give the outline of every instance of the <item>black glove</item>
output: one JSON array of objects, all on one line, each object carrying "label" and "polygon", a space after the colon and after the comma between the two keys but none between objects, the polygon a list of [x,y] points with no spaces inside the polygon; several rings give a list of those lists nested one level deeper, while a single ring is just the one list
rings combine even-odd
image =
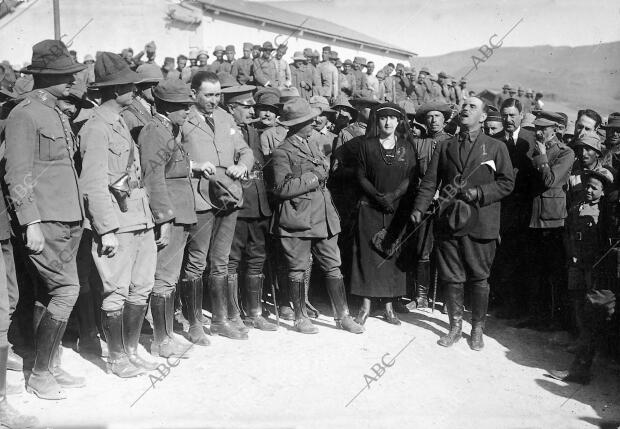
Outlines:
[{"label": "black glove", "polygon": [[481,197],[480,192],[478,187],[473,187],[465,190],[461,192],[461,199],[466,202],[471,203],[473,203],[479,201],[480,197]]},{"label": "black glove", "polygon": [[377,203],[385,213],[392,213],[394,212],[393,203],[393,198],[389,196],[390,194],[377,193],[375,196],[375,200]]}]

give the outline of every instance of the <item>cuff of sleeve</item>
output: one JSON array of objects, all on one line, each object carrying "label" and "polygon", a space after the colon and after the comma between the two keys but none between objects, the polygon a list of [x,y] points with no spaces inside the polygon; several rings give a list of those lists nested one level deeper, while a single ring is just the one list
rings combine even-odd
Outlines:
[{"label": "cuff of sleeve", "polygon": [[542,154],[538,155],[535,155],[533,159],[535,167],[538,169],[548,167],[548,159],[546,154]]}]

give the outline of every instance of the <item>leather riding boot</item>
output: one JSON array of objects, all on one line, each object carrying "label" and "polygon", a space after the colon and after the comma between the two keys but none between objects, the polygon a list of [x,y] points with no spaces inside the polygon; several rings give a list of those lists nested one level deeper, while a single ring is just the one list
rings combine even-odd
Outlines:
[{"label": "leather riding boot", "polygon": [[448,283],[445,288],[447,308],[450,322],[450,330],[448,334],[440,338],[438,344],[445,347],[450,347],[461,339],[462,333],[462,323],[464,307],[464,291],[462,283]]},{"label": "leather riding boot", "polygon": [[155,370],[159,364],[155,362],[148,362],[138,355],[138,348],[141,330],[148,304],[134,304],[126,302],[123,309],[123,343],[125,351],[129,360],[134,366],[143,368],[148,371]]},{"label": "leather riding boot", "polygon": [[35,360],[31,375],[28,380],[27,385],[27,392],[36,394],[40,399],[57,400],[66,398],[64,391],[52,373],[54,357],[63,335],[66,328],[67,322],[61,321],[54,319],[51,313],[46,310],[41,317],[36,330],[35,345]]},{"label": "leather riding boot", "polygon": [[314,326],[308,317],[305,298],[305,287],[304,280],[295,280],[289,279],[289,292],[292,299],[295,316],[294,328],[299,332],[306,334],[311,334],[318,333],[318,328]]},{"label": "leather riding boot", "polygon": [[239,305],[238,290],[239,292],[238,278],[238,274],[229,274],[227,278],[227,305],[228,319],[231,325],[243,333],[248,333],[249,329],[245,325],[240,315],[241,311]]},{"label": "leather riding boot", "polygon": [[86,386],[86,381],[85,377],[74,376],[69,373],[60,367],[61,363],[62,349],[59,345],[54,354],[52,363],[52,367],[51,371],[58,384],[65,388],[78,388]]},{"label": "leather riding boot", "polygon": [[247,316],[246,321],[254,328],[265,331],[276,331],[278,327],[263,317],[262,312],[262,294],[264,275],[260,274],[258,275],[246,275],[244,283],[245,288],[244,299],[244,303],[245,311]]},{"label": "leather riding boot", "polygon": [[122,378],[128,378],[137,376],[144,373],[144,369],[136,366],[129,361],[123,345],[123,309],[119,310],[111,311],[102,311],[102,326],[108,347],[109,353],[107,364],[108,371]]},{"label": "leather riding boot", "polygon": [[417,308],[428,308],[429,303],[428,298],[428,293],[431,280],[430,265],[430,261],[418,261],[416,268],[416,304]]},{"label": "leather riding boot", "polygon": [[287,273],[283,270],[278,269],[277,275],[279,288],[278,293],[279,311],[279,315],[282,320],[292,321],[295,320],[294,310],[291,307],[291,298],[289,288],[289,279],[288,281]]},{"label": "leather riding boot", "polygon": [[79,295],[75,306],[77,314],[78,322],[79,335],[76,347],[77,353],[92,354],[103,358],[107,357],[107,345],[101,341],[96,323],[95,314],[95,310],[91,292],[86,292]]},{"label": "leather riding boot", "polygon": [[350,316],[346,297],[344,282],[342,277],[327,277],[325,280],[326,288],[330,297],[334,311],[334,318],[338,327],[352,333],[357,334],[364,332],[364,327],[354,321],[352,317]]},{"label": "leather riding boot", "polygon": [[6,382],[7,362],[9,346],[0,346],[0,424],[9,428],[21,428],[32,427],[39,424],[36,418],[28,416],[23,416],[16,410],[8,404],[7,397],[7,386]]},{"label": "leather riding boot", "polygon": [[151,311],[153,318],[153,329],[154,333],[150,351],[151,355],[158,357],[171,358],[188,358],[187,352],[188,348],[182,346],[173,336],[174,300],[174,291],[162,294],[158,294],[152,293],[150,301]]},{"label": "leather riding boot", "polygon": [[306,308],[309,318],[318,318],[320,314],[318,310],[310,303],[309,298],[309,292],[313,259],[311,255],[309,261],[307,268],[304,273],[304,289]]},{"label": "leather riding boot", "polygon": [[211,331],[213,335],[218,335],[233,339],[248,339],[247,332],[242,332],[232,325],[228,318],[228,291],[228,283],[227,276],[209,276],[209,291],[212,308],[212,316]]},{"label": "leather riding boot", "polygon": [[199,316],[202,315],[202,293],[203,287],[202,278],[198,278],[194,279],[186,280],[181,283],[181,295],[190,327],[188,332],[190,341],[194,344],[202,346],[207,346],[211,344],[206,335],[201,321]]},{"label": "leather riding boot", "polygon": [[489,293],[489,288],[487,280],[480,280],[472,283],[472,322],[471,341],[470,346],[472,350],[480,351],[484,347],[483,334],[486,318],[486,314],[488,309]]}]

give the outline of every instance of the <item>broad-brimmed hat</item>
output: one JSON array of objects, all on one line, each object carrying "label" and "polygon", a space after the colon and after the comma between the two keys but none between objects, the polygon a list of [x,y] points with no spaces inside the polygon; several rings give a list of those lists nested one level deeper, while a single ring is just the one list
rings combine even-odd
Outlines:
[{"label": "broad-brimmed hat", "polygon": [[94,68],[95,78],[95,82],[91,83],[91,86],[95,87],[99,87],[130,84],[135,84],[141,80],[140,76],[135,72],[130,69],[126,61],[122,59],[119,55],[109,52],[101,52],[97,57]]},{"label": "broad-brimmed hat", "polygon": [[235,103],[246,106],[254,106],[256,103],[252,95],[252,94],[256,87],[252,85],[237,85],[220,90],[224,96],[224,102],[227,104],[231,103]]},{"label": "broad-brimmed hat", "polygon": [[297,88],[293,87],[285,87],[280,89],[280,103],[283,104],[300,97],[300,94]]},{"label": "broad-brimmed hat", "polygon": [[512,89],[511,85],[509,84],[504,84],[502,88],[504,90],[508,90]]},{"label": "broad-brimmed hat", "polygon": [[260,89],[254,94],[254,98],[256,102],[255,109],[266,109],[274,111],[278,113],[281,105],[280,100],[280,90],[276,88],[269,87],[265,87]]},{"label": "broad-brimmed hat", "polygon": [[462,236],[467,235],[476,224],[479,216],[479,210],[477,205],[468,203],[457,198],[453,203],[448,205],[442,214],[448,227],[454,236]]},{"label": "broad-brimmed hat", "polygon": [[260,49],[262,51],[273,51],[274,49],[274,48],[271,42],[267,41],[266,42],[265,41]]},{"label": "broad-brimmed hat", "polygon": [[307,61],[307,59],[305,55],[300,51],[296,51],[295,53],[294,51],[293,60],[295,61],[299,60],[303,61]]},{"label": "broad-brimmed hat", "polygon": [[213,55],[216,55],[217,52],[224,52],[224,47],[220,45],[216,45],[213,51]]},{"label": "broad-brimmed hat", "polygon": [[87,62],[91,62],[94,63],[95,61],[94,57],[90,54],[86,54],[83,59],[83,63],[86,64]]},{"label": "broad-brimmed hat", "polygon": [[328,101],[325,97],[321,96],[313,96],[309,98],[309,103],[311,107],[319,108],[322,112],[323,113],[334,113],[336,112],[332,109],[331,109]]},{"label": "broad-brimmed hat", "polygon": [[304,99],[299,97],[285,103],[282,109],[282,113],[278,121],[282,125],[288,127],[310,121],[322,113],[319,108],[314,108],[310,106],[309,102]]},{"label": "broad-brimmed hat", "polygon": [[71,75],[87,68],[84,64],[76,63],[73,59],[64,43],[58,40],[47,39],[35,44],[32,49],[33,51],[31,64],[20,70],[21,73],[28,74],[70,75]]},{"label": "broad-brimmed hat", "polygon": [[546,127],[550,126],[561,125],[564,119],[561,115],[556,112],[546,111],[539,111],[536,116],[537,116],[534,122],[534,126],[541,126]]},{"label": "broad-brimmed hat", "polygon": [[154,87],[152,92],[154,97],[165,102],[179,104],[188,105],[196,103],[190,87],[180,79],[167,79],[162,81],[156,86]]},{"label": "broad-brimmed hat", "polygon": [[349,99],[348,102],[356,109],[370,108],[381,103],[377,99],[366,96],[356,96]]},{"label": "broad-brimmed hat", "polygon": [[[135,83],[140,84],[152,83],[155,84],[163,80],[163,75],[161,69],[157,65],[153,64],[141,64],[136,70],[140,80]],[[174,64],[174,59],[170,58],[172,61]]]},{"label": "broad-brimmed hat", "polygon": [[591,177],[595,177],[602,182],[603,186],[607,186],[613,183],[614,179],[613,175],[610,170],[604,167],[598,167],[593,170],[586,169],[582,173],[586,178]]},{"label": "broad-brimmed hat", "polygon": [[349,59],[347,59],[343,62],[343,66],[346,65],[352,66],[353,64],[353,62]]},{"label": "broad-brimmed hat", "polygon": [[208,178],[202,177],[199,182],[198,187],[198,191],[205,200],[210,202],[217,210],[224,212],[229,212],[242,205],[243,201],[243,188],[239,180],[235,180],[227,175],[225,167],[217,166],[215,174],[209,176]]},{"label": "broad-brimmed hat", "polygon": [[527,88],[529,89],[526,89],[525,93],[527,94],[525,95],[529,94],[533,95],[533,90],[531,88]]},{"label": "broad-brimmed hat", "polygon": [[602,154],[602,149],[601,140],[598,134],[594,132],[587,132],[582,135],[576,139],[574,147],[588,147],[596,151],[599,155]]},{"label": "broad-brimmed hat", "polygon": [[317,57],[316,58],[320,57],[320,55],[318,51],[317,50],[313,50],[312,53],[311,57],[313,58]]},{"label": "broad-brimmed hat", "polygon": [[302,54],[307,58],[313,57],[312,56],[312,52],[313,52],[311,48],[304,48]]},{"label": "broad-brimmed hat", "polygon": [[398,103],[399,107],[404,110],[405,114],[408,118],[414,118],[416,113],[415,104],[412,100],[408,99],[403,99]]},{"label": "broad-brimmed hat", "polygon": [[395,116],[399,118],[404,118],[404,112],[402,108],[397,104],[390,102],[386,102],[377,107],[375,111],[375,114],[377,118],[385,116]]},{"label": "broad-brimmed hat", "polygon": [[605,129],[612,128],[620,128],[620,114],[619,112],[615,112],[610,114],[607,121],[605,125],[601,127]]},{"label": "broad-brimmed hat", "polygon": [[340,96],[337,96],[333,103],[331,107],[335,110],[338,108],[344,108],[348,110],[349,110],[352,115],[357,115],[357,110],[352,106],[347,97],[343,95],[338,95]]},{"label": "broad-brimmed hat", "polygon": [[419,73],[420,74],[424,73],[428,75],[430,75],[430,70],[426,67],[422,67]]},{"label": "broad-brimmed hat", "polygon": [[197,58],[203,55],[207,57],[207,60],[210,56],[207,51],[203,50],[200,50],[197,54],[196,58]]},{"label": "broad-brimmed hat", "polygon": [[444,115],[445,120],[449,119],[452,113],[452,111],[449,104],[433,101],[424,104],[419,108],[417,110],[416,115],[416,119],[418,122],[425,123],[425,118],[428,113],[432,111],[438,111]]}]

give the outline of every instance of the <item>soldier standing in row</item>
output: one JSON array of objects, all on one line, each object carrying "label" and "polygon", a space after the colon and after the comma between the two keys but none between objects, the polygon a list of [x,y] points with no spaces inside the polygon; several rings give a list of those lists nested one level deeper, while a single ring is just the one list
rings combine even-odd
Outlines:
[{"label": "soldier standing in row", "polygon": [[231,68],[231,74],[237,81],[241,85],[248,84],[252,84],[254,79],[253,76],[253,60],[251,57],[252,47],[252,43],[246,42],[243,45],[243,57],[234,61]]}]

